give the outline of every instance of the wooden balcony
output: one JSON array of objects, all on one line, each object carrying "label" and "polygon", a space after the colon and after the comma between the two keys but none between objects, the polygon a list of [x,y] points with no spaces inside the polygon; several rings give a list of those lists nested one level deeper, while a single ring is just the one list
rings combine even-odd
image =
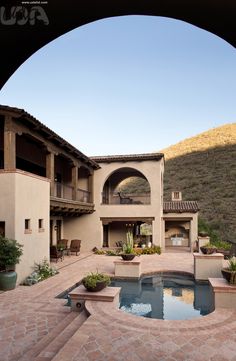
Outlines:
[{"label": "wooden balcony", "polygon": [[72,186],[57,182],[54,189],[54,194],[50,198],[50,210],[51,216],[79,216],[82,214],[90,214],[94,212],[94,205],[91,201],[91,195],[89,191],[80,189],[77,189],[76,198],[74,201],[73,196],[73,188]]}]

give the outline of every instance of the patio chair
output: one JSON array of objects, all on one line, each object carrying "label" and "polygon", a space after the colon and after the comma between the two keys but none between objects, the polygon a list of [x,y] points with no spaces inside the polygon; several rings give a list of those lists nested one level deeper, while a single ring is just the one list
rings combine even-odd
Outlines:
[{"label": "patio chair", "polygon": [[57,247],[58,246],[50,246],[50,260],[52,259],[56,259],[56,263],[60,258],[62,262],[63,258],[63,252],[58,250]]},{"label": "patio chair", "polygon": [[75,252],[77,257],[78,253],[80,253],[81,240],[77,239],[73,239],[72,241],[71,239],[70,249],[69,247],[70,252]]},{"label": "patio chair", "polygon": [[57,248],[63,248],[65,250],[69,249],[68,248],[68,239],[61,239],[57,241]]}]

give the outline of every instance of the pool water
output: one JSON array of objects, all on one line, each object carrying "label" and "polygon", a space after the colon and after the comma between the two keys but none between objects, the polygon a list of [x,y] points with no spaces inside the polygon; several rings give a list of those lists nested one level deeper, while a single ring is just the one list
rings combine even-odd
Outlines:
[{"label": "pool water", "polygon": [[166,320],[179,320],[190,319],[206,315],[214,310],[213,301],[213,293],[208,283],[196,283],[193,278],[187,276],[172,275],[169,274],[165,275],[158,275],[150,277],[146,277],[136,281],[120,280],[113,280],[110,286],[117,287],[121,287],[120,300],[120,309],[124,311],[138,316]]}]

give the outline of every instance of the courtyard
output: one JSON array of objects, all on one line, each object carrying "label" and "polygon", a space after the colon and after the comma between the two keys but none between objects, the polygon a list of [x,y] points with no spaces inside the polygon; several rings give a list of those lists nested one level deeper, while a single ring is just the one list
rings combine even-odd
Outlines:
[{"label": "courtyard", "polygon": [[[32,287],[19,286],[14,290],[0,294],[0,339],[1,361],[70,361],[82,361],[103,360],[112,361],[121,360],[134,361],[145,360],[149,361],[160,360],[166,361],[189,360],[236,361],[236,311],[229,309],[218,309],[208,316],[186,321],[168,321],[148,319],[127,314],[115,308],[109,303],[87,301],[86,307],[89,312],[89,317],[84,313],[71,312],[70,308],[64,306],[66,301],[55,297],[78,282],[85,275],[91,271],[104,272],[114,276],[114,261],[118,257],[110,257],[103,255],[96,255],[89,253],[83,253],[79,256],[65,257],[63,262],[53,263],[59,270],[59,274]],[[142,265],[142,273],[148,274],[169,270],[193,273],[193,256],[190,252],[172,253],[167,252],[160,255],[141,255]]]}]

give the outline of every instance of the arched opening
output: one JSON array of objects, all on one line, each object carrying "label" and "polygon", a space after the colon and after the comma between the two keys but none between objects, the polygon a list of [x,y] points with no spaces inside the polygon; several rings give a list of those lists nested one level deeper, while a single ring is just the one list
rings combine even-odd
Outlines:
[{"label": "arched opening", "polygon": [[[79,1],[68,4],[67,0],[62,0],[59,7],[55,0],[49,4],[38,6],[39,10],[36,14],[33,6],[26,6],[18,7],[16,5],[12,11],[10,6],[1,6],[0,20],[2,39],[2,47],[4,51],[1,58],[0,87],[2,87],[9,78],[22,63],[39,49],[51,41],[71,30],[82,25],[101,19],[118,16],[129,15],[145,15],[162,16],[182,20],[216,34],[235,46],[235,14],[236,4],[229,0],[224,2],[207,0],[201,2],[194,0],[187,2],[184,0],[177,0],[173,2],[172,0],[151,0],[147,2],[139,1],[130,1],[126,2],[102,0],[97,4],[84,3]],[[11,19],[11,14],[15,12],[19,7],[17,15]],[[25,17],[21,19],[23,13]],[[29,23],[33,20],[33,24]]]},{"label": "arched opening", "polygon": [[104,185],[102,193],[102,204],[132,205],[141,205],[150,204],[151,196],[151,190],[150,185],[146,177],[139,171],[133,168],[125,167],[119,169],[115,171],[109,176]]}]

